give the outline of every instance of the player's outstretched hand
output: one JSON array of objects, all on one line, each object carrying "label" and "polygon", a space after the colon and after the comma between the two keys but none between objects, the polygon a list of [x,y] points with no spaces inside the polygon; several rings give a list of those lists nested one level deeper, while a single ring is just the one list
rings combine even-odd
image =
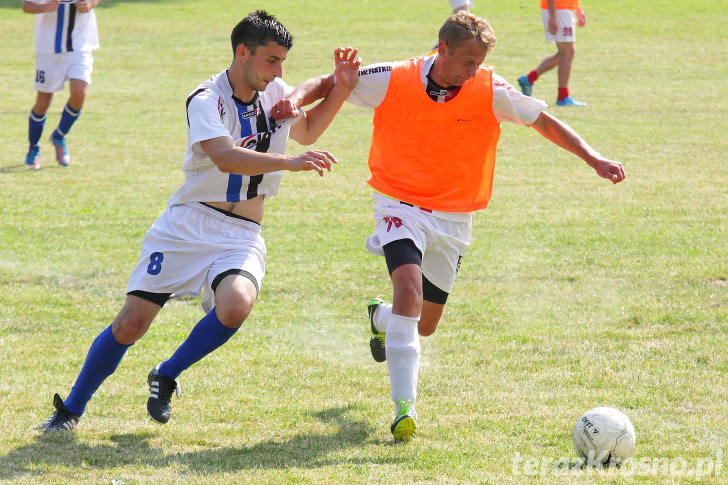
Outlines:
[{"label": "player's outstretched hand", "polygon": [[600,159],[593,167],[599,176],[611,181],[615,184],[620,182],[625,179],[626,175],[622,164],[619,162],[607,159]]},{"label": "player's outstretched hand", "polygon": [[348,92],[354,88],[358,80],[358,71],[362,61],[360,57],[357,57],[358,53],[358,49],[350,47],[340,47],[335,50],[334,55],[335,65],[334,74],[336,81],[336,85],[344,89]]},{"label": "player's outstretched hand", "polygon": [[332,165],[338,163],[338,161],[330,152],[322,150],[310,150],[298,156],[292,157],[289,161],[289,170],[293,172],[314,170],[318,172],[320,176],[324,176],[324,169],[331,171]]}]

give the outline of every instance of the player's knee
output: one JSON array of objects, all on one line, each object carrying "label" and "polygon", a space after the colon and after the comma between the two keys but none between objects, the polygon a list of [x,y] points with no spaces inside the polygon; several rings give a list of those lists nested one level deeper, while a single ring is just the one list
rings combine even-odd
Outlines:
[{"label": "player's knee", "polygon": [[85,94],[78,94],[74,95],[72,94],[68,101],[69,106],[76,111],[80,111],[83,107],[85,99]]},{"label": "player's knee", "polygon": [[141,338],[146,332],[148,325],[140,319],[136,318],[123,318],[117,317],[112,323],[112,334],[117,342],[124,345],[131,345]]},{"label": "player's knee", "polygon": [[222,324],[231,328],[236,328],[240,326],[249,315],[252,310],[255,299],[251,296],[245,293],[240,293],[226,298],[225,301],[217,301],[216,312],[218,318]]},{"label": "player's knee", "polygon": [[400,285],[395,291],[394,298],[400,308],[406,308],[408,311],[416,309],[418,314],[422,304],[422,290],[417,285],[411,284],[407,284],[405,285]]},{"label": "player's knee", "polygon": [[35,114],[39,116],[42,116],[46,114],[50,106],[52,97],[41,97],[39,96],[34,105],[32,109]]},{"label": "player's knee", "polygon": [[573,43],[564,43],[559,46],[559,55],[564,57],[567,58],[573,58],[575,51],[575,44]]}]

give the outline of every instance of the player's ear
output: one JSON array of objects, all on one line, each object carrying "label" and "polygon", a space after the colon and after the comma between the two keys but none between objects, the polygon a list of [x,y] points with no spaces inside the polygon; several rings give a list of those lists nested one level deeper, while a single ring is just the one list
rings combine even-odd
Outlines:
[{"label": "player's ear", "polygon": [[238,58],[244,59],[250,55],[250,49],[248,49],[245,45],[241,43],[236,47],[235,52],[235,57]]}]

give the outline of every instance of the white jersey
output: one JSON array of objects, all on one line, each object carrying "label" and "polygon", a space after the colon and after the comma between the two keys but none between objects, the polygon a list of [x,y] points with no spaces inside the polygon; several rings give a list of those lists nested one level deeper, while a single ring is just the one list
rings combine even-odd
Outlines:
[{"label": "white jersey", "polygon": [[[35,52],[41,54],[54,54],[78,51],[91,51],[99,48],[98,32],[94,8],[85,13],[80,13],[72,0],[62,0],[56,12],[48,12],[35,14]],[[37,0],[36,3],[47,4],[50,0]]]},{"label": "white jersey", "polygon": [[[493,87],[493,111],[498,121],[509,121],[520,125],[527,126],[533,123],[542,111],[546,109],[547,105],[544,101],[524,95],[500,76],[494,73],[492,77]],[[393,62],[384,62],[361,67],[357,83],[346,101],[368,108],[376,108],[385,98],[388,88]],[[422,65],[421,77],[423,90],[427,85],[427,76],[437,55],[436,54],[426,58]]]},{"label": "white jersey", "polygon": [[269,114],[276,103],[290,94],[293,88],[279,78],[268,84],[265,91],[258,92],[248,104],[235,98],[225,70],[202,83],[190,95],[187,100],[188,144],[184,165],[185,179],[183,185],[173,193],[168,202],[169,206],[194,202],[236,202],[261,196],[270,197],[277,195],[283,172],[278,171],[252,176],[221,172],[213,161],[209,159],[200,146],[200,142],[219,137],[231,137],[236,145],[259,152],[284,154],[290,129],[301,117],[280,121],[275,121]]}]

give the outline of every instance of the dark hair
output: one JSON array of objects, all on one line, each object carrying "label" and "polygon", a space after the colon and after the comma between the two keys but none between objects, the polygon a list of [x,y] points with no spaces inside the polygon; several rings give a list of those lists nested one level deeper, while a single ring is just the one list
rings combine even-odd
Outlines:
[{"label": "dark hair", "polygon": [[243,44],[254,52],[257,47],[272,41],[288,49],[292,48],[293,42],[293,37],[287,29],[273,16],[262,10],[258,10],[249,14],[234,27],[231,36],[232,49],[234,54],[238,45]]}]

